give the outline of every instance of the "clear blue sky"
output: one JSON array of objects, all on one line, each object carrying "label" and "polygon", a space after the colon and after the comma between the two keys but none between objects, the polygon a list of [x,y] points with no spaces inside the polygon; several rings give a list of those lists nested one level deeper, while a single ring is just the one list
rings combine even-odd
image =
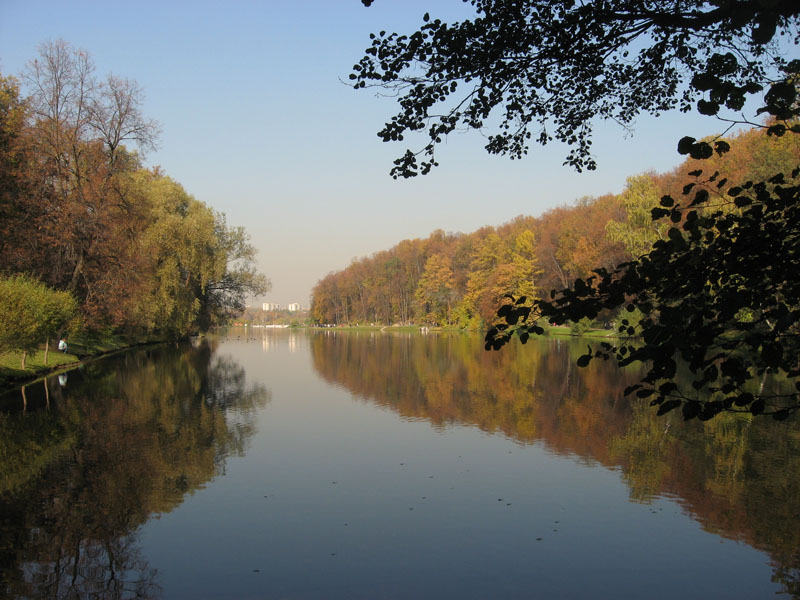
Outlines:
[{"label": "clear blue sky", "polygon": [[407,146],[380,142],[375,133],[395,111],[394,101],[369,90],[354,91],[343,83],[368,44],[371,31],[413,32],[425,11],[442,20],[465,17],[469,8],[459,0],[378,0],[367,10],[359,0],[102,2],[86,1],[0,0],[0,73],[17,75],[36,54],[39,43],[61,38],[90,53],[101,76],[109,72],[135,80],[146,90],[145,115],[161,122],[160,149],[147,155],[147,164],[160,166],[197,198],[227,214],[229,224],[246,226],[259,253],[259,264],[274,286],[266,301],[307,305],[311,288],[326,273],[346,267],[352,258],[370,255],[407,238],[424,237],[434,230],[469,232],[485,225],[498,225],[521,214],[535,215],[581,197],[621,191],[627,176],[648,170],[667,171],[679,163],[677,140],[688,133],[696,137],[723,130],[721,122],[677,113],[659,118],[641,117],[632,137],[612,122],[598,125],[594,147],[600,169],[581,175],[561,165],[566,152],[557,146],[535,147],[524,161],[487,156],[479,134],[453,134],[439,153],[441,166],[426,177],[396,182],[387,175],[393,161]]}]

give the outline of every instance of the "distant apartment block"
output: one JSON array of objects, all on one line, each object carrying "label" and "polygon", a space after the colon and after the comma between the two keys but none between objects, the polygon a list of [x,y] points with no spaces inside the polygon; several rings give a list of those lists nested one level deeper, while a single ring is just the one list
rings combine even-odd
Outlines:
[{"label": "distant apartment block", "polygon": [[268,311],[281,310],[281,306],[279,304],[275,303],[263,303],[262,306],[262,310],[264,311]]},{"label": "distant apartment block", "polygon": [[289,303],[287,309],[291,312],[296,312],[301,310],[301,305],[298,303]]}]

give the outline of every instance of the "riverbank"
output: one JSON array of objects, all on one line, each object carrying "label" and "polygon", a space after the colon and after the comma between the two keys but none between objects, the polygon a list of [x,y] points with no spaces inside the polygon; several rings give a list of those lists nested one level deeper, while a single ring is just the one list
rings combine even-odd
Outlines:
[{"label": "riverbank", "polygon": [[57,351],[57,341],[53,342],[47,354],[47,360],[45,364],[45,351],[41,350],[27,355],[25,369],[21,369],[22,353],[17,351],[0,354],[0,392],[37,379],[48,374],[74,367],[86,360],[115,353],[136,346],[160,343],[166,341],[158,338],[139,338],[118,334],[92,334],[86,333],[69,340],[67,352]]},{"label": "riverbank", "polygon": [[[454,327],[435,327],[424,325],[360,325],[354,326],[343,325],[324,329],[336,331],[370,331],[393,332],[448,332],[485,335],[485,331],[479,331]],[[575,333],[570,326],[550,326],[543,337],[553,336],[554,337],[615,338],[620,337],[614,329],[593,328],[581,333]],[[320,329],[315,327],[302,327],[314,330]]]}]

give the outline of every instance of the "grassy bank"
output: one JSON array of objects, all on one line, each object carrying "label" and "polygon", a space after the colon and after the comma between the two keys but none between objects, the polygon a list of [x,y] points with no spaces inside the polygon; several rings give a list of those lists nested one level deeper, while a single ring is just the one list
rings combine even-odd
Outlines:
[{"label": "grassy bank", "polygon": [[14,351],[0,354],[0,390],[15,386],[40,377],[48,373],[79,364],[83,359],[116,352],[133,346],[164,341],[156,338],[138,338],[121,334],[103,333],[83,333],[69,339],[67,353],[57,351],[58,340],[52,340],[45,364],[45,350],[41,349],[27,356],[25,370],[21,368],[22,352]]}]

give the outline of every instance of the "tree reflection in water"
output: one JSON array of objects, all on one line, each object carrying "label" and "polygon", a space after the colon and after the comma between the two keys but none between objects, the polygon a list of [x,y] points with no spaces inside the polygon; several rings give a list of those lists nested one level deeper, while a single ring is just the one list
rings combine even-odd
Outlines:
[{"label": "tree reflection in water", "polygon": [[55,380],[27,387],[25,412],[17,392],[0,399],[0,571],[5,597],[27,598],[151,598],[160,596],[156,570],[149,566],[137,546],[136,532],[154,514],[168,512],[180,504],[187,493],[192,493],[220,473],[228,456],[242,454],[255,430],[255,411],[269,401],[270,391],[260,385],[248,385],[243,368],[230,360],[216,357],[212,345],[204,343],[195,348],[182,345],[137,351],[89,364],[79,372],[71,372],[65,388]]},{"label": "tree reflection in water", "polygon": [[[312,337],[313,366],[326,381],[347,387],[355,396],[394,410],[406,418],[426,419],[439,428],[451,423],[472,425],[489,432],[500,432],[521,444],[541,443],[554,452],[621,471],[632,501],[648,503],[660,495],[671,495],[707,530],[748,544],[771,555],[775,581],[794,597],[800,598],[800,419],[781,423],[740,414],[724,414],[709,422],[684,422],[676,411],[660,418],[644,401],[622,399],[624,388],[640,379],[635,370],[619,371],[614,365],[595,360],[585,370],[574,367],[576,358],[585,352],[587,344],[558,340],[511,344],[501,352],[484,352],[478,336],[323,332]],[[763,382],[780,388],[780,382]]]}]

